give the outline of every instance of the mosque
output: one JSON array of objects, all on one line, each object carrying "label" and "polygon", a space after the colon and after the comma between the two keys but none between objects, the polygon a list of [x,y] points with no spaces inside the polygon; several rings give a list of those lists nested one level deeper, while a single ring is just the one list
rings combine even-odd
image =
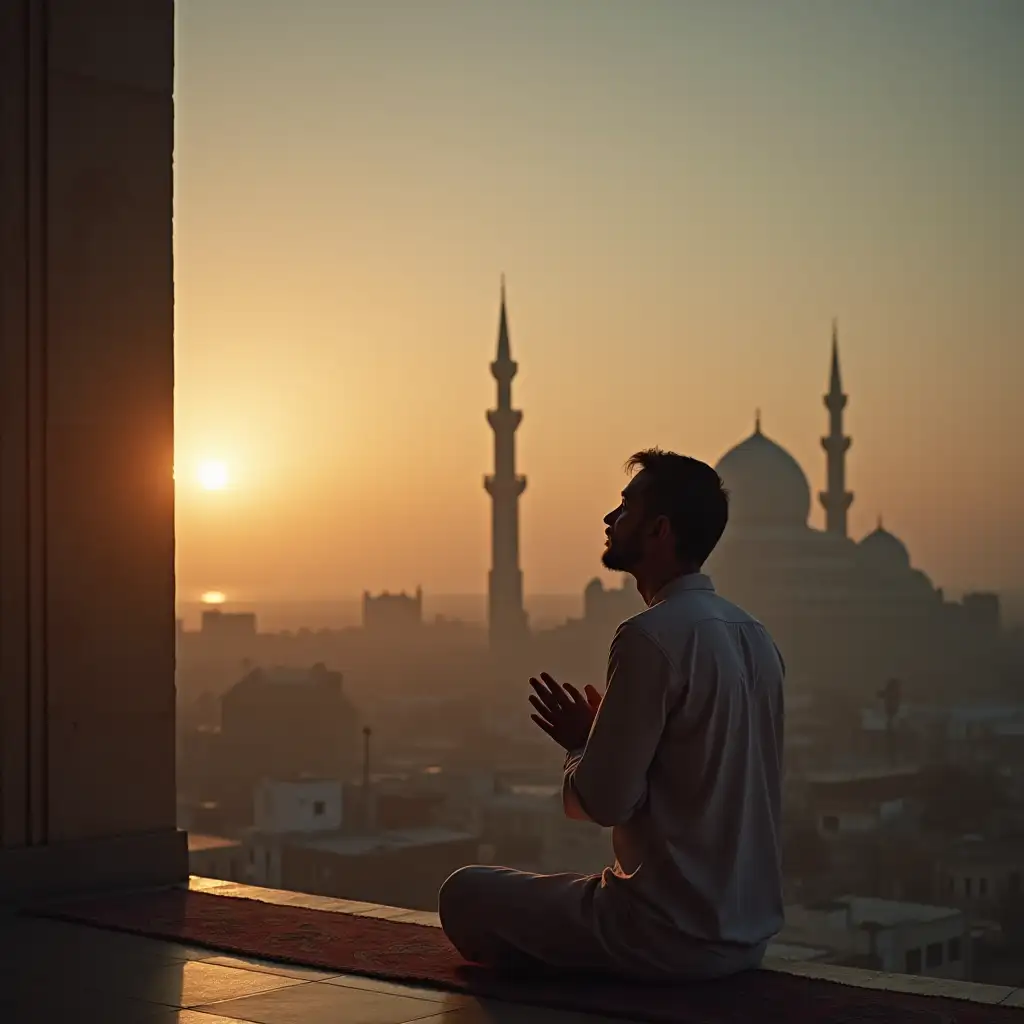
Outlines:
[{"label": "mosque", "polygon": [[[914,566],[907,546],[881,524],[859,540],[849,537],[847,522],[853,494],[846,489],[846,457],[851,444],[842,427],[848,397],[842,389],[837,328],[833,325],[829,386],[824,398],[829,430],[821,440],[826,462],[825,488],[817,495],[827,518],[823,531],[809,525],[813,491],[803,468],[786,449],[763,432],[758,414],[752,434],[723,455],[715,466],[730,493],[730,523],[706,567],[720,592],[761,618],[771,629],[787,661],[790,685],[870,700],[888,678],[899,678],[909,692],[934,697],[987,689],[996,682],[994,657],[1000,628],[998,597],[991,594],[968,594],[962,602],[949,602],[923,571]],[[606,588],[595,578],[584,591],[585,618],[620,619],[638,610],[641,602],[630,582],[620,590]]]},{"label": "mosque", "polygon": [[765,620],[791,665],[791,682],[862,689],[866,696],[891,676],[906,678],[933,674],[935,660],[927,654],[935,629],[942,626],[946,601],[924,573],[913,567],[906,545],[881,525],[858,542],[849,536],[847,522],[853,494],[846,490],[846,458],[852,440],[844,434],[843,417],[848,398],[842,389],[837,331],[834,323],[828,393],[824,396],[829,428],[821,443],[826,455],[826,487],[817,495],[827,517],[824,531],[809,526],[813,490],[802,468],[786,449],[765,435],[758,420],[753,433],[725,454],[715,466],[730,493],[730,525],[707,566],[721,591]]},{"label": "mosque", "polygon": [[[764,433],[758,415],[753,433],[723,455],[715,466],[730,493],[730,522],[706,568],[719,591],[760,618],[771,630],[787,662],[789,685],[868,702],[888,680],[898,678],[909,696],[931,699],[954,698],[995,688],[1001,626],[999,600],[995,594],[967,594],[961,602],[950,602],[914,564],[905,544],[881,525],[858,541],[848,535],[848,512],[854,497],[846,488],[846,458],[852,441],[844,432],[843,418],[848,399],[842,388],[837,327],[833,322],[830,374],[824,399],[828,430],[821,440],[825,456],[825,488],[817,494],[827,519],[823,531],[809,525],[813,490],[803,469],[788,451]],[[490,367],[497,384],[497,404],[488,414],[495,441],[494,473],[484,480],[492,502],[492,569],[489,580],[489,620],[492,651],[507,664],[529,641],[519,557],[519,501],[527,482],[516,470],[515,434],[523,415],[511,405],[511,383],[518,369],[511,357],[503,283],[497,357]],[[596,578],[584,590],[584,615],[542,638],[532,635],[551,656],[574,649],[582,655],[565,661],[589,673],[595,670],[616,625],[643,607],[635,587],[629,578],[622,587],[608,589]]]}]

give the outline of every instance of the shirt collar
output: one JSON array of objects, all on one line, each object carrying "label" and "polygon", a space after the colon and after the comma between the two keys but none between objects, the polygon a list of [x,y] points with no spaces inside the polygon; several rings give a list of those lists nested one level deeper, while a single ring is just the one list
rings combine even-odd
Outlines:
[{"label": "shirt collar", "polygon": [[710,577],[703,573],[689,573],[677,577],[667,583],[654,595],[651,604],[656,604],[685,591],[699,590],[704,591],[714,591],[714,586]]}]

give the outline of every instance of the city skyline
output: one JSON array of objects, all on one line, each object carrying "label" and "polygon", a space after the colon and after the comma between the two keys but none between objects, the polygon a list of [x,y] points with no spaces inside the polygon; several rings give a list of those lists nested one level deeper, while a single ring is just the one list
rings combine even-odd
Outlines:
[{"label": "city skyline", "polygon": [[[1011,443],[1024,429],[1016,383],[1024,376],[1024,313],[1015,280],[1024,261],[1024,202],[1016,185],[1024,162],[1024,133],[1012,115],[1023,89],[1012,57],[1022,29],[1017,7],[989,4],[980,18],[949,4],[844,9],[781,3],[756,33],[757,5],[654,5],[640,18],[610,4],[515,7],[439,3],[428,18],[413,7],[322,11],[307,3],[286,14],[265,3],[180,4],[176,183],[178,578],[183,599],[217,588],[233,599],[311,598],[423,585],[428,593],[482,593],[487,587],[489,514],[478,483],[491,461],[480,413],[492,397],[494,283],[504,268],[514,295],[522,467],[532,481],[522,503],[521,559],[528,593],[571,593],[600,571],[601,518],[622,486],[621,464],[631,451],[657,443],[714,462],[749,431],[758,406],[767,432],[795,456],[816,486],[824,484],[821,399],[830,318],[839,317],[849,409],[850,534],[864,536],[881,513],[936,583],[953,591],[1024,586],[1024,474]],[[192,482],[201,462],[229,468],[230,486],[204,491]]]}]

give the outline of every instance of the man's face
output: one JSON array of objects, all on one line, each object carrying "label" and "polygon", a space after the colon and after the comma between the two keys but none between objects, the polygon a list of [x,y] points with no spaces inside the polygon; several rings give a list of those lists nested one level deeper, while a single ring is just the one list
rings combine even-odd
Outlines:
[{"label": "man's face", "polygon": [[623,491],[619,506],[604,517],[606,529],[606,545],[602,557],[602,562],[606,568],[616,571],[631,571],[644,560],[647,548],[647,536],[650,525],[644,506],[643,494],[645,482],[643,470],[634,477]]}]

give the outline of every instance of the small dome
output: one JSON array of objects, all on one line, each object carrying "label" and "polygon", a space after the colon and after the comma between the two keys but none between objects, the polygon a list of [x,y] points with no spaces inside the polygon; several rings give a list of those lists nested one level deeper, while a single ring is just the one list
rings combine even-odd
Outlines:
[{"label": "small dome", "polygon": [[880,568],[893,569],[910,569],[911,563],[908,549],[896,536],[884,529],[880,519],[877,528],[860,541],[858,547],[870,564]]},{"label": "small dome", "polygon": [[730,494],[730,521],[761,526],[806,526],[811,506],[811,492],[806,476],[798,463],[785,449],[762,433],[759,416],[754,433],[723,456],[715,467]]}]

